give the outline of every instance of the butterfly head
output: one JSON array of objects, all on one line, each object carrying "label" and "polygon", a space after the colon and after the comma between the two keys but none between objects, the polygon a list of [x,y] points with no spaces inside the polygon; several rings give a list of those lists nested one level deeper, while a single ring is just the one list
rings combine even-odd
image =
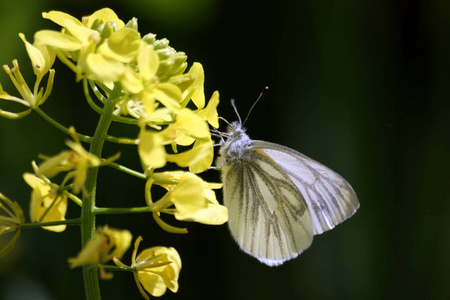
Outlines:
[{"label": "butterfly head", "polygon": [[239,139],[243,136],[245,135],[246,130],[242,125],[240,122],[239,122],[236,121],[231,123],[227,130],[227,139]]},{"label": "butterfly head", "polygon": [[219,157],[216,164],[219,168],[229,163],[236,163],[244,160],[248,152],[247,150],[252,147],[252,142],[246,133],[246,129],[242,125],[240,122],[232,122],[228,128],[227,133],[223,134],[224,139],[221,144],[219,152]]}]

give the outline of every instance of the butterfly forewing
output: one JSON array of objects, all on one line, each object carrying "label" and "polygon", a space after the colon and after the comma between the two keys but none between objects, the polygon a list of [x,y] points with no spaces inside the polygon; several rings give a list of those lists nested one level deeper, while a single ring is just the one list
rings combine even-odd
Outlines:
[{"label": "butterfly forewing", "polygon": [[254,256],[262,262],[269,265],[277,265],[287,260],[295,257],[308,247],[312,243],[313,233],[312,223],[307,205],[298,189],[294,183],[280,166],[264,152],[256,148],[248,148],[244,159],[236,163],[225,166],[222,170],[222,181],[224,185],[224,194],[225,204],[229,211],[229,225],[231,233],[242,249],[247,253]]},{"label": "butterfly forewing", "polygon": [[263,141],[253,141],[253,145],[261,150],[273,159],[276,163],[289,177],[303,196],[304,199],[308,206],[311,217],[315,235],[331,229],[353,215],[359,207],[359,203],[356,194],[348,182],[335,172],[304,155],[287,147]]}]

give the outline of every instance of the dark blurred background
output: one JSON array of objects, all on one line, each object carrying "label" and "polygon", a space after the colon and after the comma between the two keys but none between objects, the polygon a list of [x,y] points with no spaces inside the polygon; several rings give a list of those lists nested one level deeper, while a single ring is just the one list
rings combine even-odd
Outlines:
[{"label": "dark blurred background", "polygon": [[[59,27],[41,17],[42,11],[61,10],[79,18],[103,7],[110,7],[125,21],[137,16],[141,34],[152,32],[169,39],[173,47],[188,54],[190,63],[198,61],[203,64],[206,76],[205,90],[208,98],[214,90],[220,90],[221,100],[218,112],[229,120],[237,119],[228,102],[234,97],[241,115],[245,115],[265,85],[270,88],[255,108],[246,125],[251,138],[276,142],[298,150],[335,170],[350,182],[358,195],[361,205],[355,216],[331,231],[316,237],[311,248],[297,258],[279,267],[269,268],[240,251],[230,236],[227,227],[183,223],[190,230],[188,235],[172,235],[160,230],[149,214],[99,217],[97,223],[130,230],[134,236],[143,235],[142,249],[155,245],[174,246],[181,254],[183,265],[178,294],[167,292],[163,299],[450,299],[450,199],[449,195],[450,93],[450,1],[355,1],[258,1],[177,0],[77,1],[0,1],[0,64],[10,64],[17,57],[30,85],[34,82],[28,57],[18,33],[23,32],[31,42],[36,30]],[[57,234],[41,230],[24,230],[13,251],[0,259],[0,299],[84,299],[81,269],[69,270],[66,260],[80,251],[79,228],[70,226],[64,233]],[[54,155],[64,148],[65,136],[34,113],[20,121],[0,119],[0,191],[20,204],[28,212],[30,189],[22,179],[22,172],[31,171],[30,163],[39,153]],[[61,63],[57,63],[54,93],[42,109],[67,126],[73,124],[80,133],[92,134],[99,116],[90,111],[83,98],[81,86]],[[98,206],[144,206],[143,182],[111,169],[101,169],[98,196]],[[142,299],[130,273],[116,273],[113,280],[101,283],[103,299]],[[107,144],[105,156],[122,151],[121,163],[139,169],[139,162],[134,147]],[[112,134],[134,137],[137,132],[135,128],[113,126]],[[5,90],[11,93],[16,91],[4,72],[0,79]],[[219,181],[218,171],[208,171],[204,176],[208,181]],[[80,209],[70,204],[68,217],[77,217]],[[130,249],[122,260],[129,265],[131,253]]]}]

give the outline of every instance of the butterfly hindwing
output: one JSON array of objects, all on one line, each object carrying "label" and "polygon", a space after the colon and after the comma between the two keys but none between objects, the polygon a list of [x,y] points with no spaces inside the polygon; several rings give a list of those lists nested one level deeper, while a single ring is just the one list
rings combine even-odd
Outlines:
[{"label": "butterfly hindwing", "polygon": [[266,153],[256,148],[249,148],[243,157],[246,158],[236,163],[228,165],[222,169],[222,181],[224,185],[224,194],[225,204],[229,211],[229,218],[228,223],[233,236],[243,250],[268,265],[278,265],[287,260],[295,257],[309,247],[312,241],[313,235],[312,221],[306,203],[298,189],[282,168]]},{"label": "butterfly hindwing", "polygon": [[253,145],[261,150],[273,159],[277,164],[289,177],[303,196],[304,199],[308,206],[311,217],[314,230],[314,234],[320,234],[325,231],[329,230],[353,215],[359,207],[359,203],[355,192],[345,179],[330,169],[302,154],[292,149],[277,144],[261,141],[253,141]]}]

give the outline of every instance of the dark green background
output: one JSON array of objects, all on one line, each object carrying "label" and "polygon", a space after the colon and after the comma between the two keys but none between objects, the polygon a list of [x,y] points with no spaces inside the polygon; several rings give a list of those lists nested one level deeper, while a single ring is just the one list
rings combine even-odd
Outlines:
[{"label": "dark green background", "polygon": [[[244,116],[264,86],[271,87],[255,108],[246,125],[251,137],[287,145],[329,166],[347,179],[357,192],[361,205],[356,215],[330,232],[316,237],[312,247],[296,259],[276,268],[267,267],[240,251],[230,236],[226,226],[208,226],[186,223],[190,233],[181,237],[162,232],[149,215],[101,217],[97,222],[115,227],[130,229],[135,237],[143,235],[142,247],[161,245],[176,247],[182,256],[183,266],[178,294],[167,293],[163,299],[450,299],[450,221],[449,173],[450,1],[392,1],[388,0],[346,1],[258,1],[170,0],[84,1],[0,1],[0,64],[10,64],[17,57],[30,83],[34,81],[25,49],[17,34],[22,31],[30,41],[36,30],[57,27],[41,17],[41,11],[63,10],[79,18],[105,6],[113,8],[124,21],[137,16],[141,33],[153,32],[170,40],[173,47],[188,54],[190,62],[198,61],[203,64],[206,76],[205,90],[208,97],[217,89],[221,94],[220,114],[231,121],[236,118],[228,102],[235,97],[240,113]],[[24,230],[13,252],[0,259],[0,299],[84,299],[81,269],[69,271],[66,260],[79,251],[79,229],[73,227],[58,235],[44,230]],[[0,120],[0,191],[28,208],[30,189],[22,180],[22,172],[31,170],[30,162],[40,153],[52,155],[63,149],[66,137],[33,113],[22,121]],[[79,132],[91,134],[98,117],[85,105],[80,86],[62,64],[56,63],[55,90],[43,109],[63,124],[76,126]],[[111,169],[101,169],[99,195],[99,206],[143,206],[143,183]],[[111,281],[101,283],[103,299],[141,299],[131,274],[120,273]],[[121,151],[123,163],[139,169],[139,161],[132,146],[107,145],[105,156]],[[134,136],[137,129],[113,127],[113,134]],[[0,80],[6,91],[13,93],[14,89],[5,73]],[[208,180],[219,181],[219,175],[215,170],[204,175]],[[71,204],[69,216],[78,217],[78,208]],[[122,260],[129,264],[131,251]]]}]

